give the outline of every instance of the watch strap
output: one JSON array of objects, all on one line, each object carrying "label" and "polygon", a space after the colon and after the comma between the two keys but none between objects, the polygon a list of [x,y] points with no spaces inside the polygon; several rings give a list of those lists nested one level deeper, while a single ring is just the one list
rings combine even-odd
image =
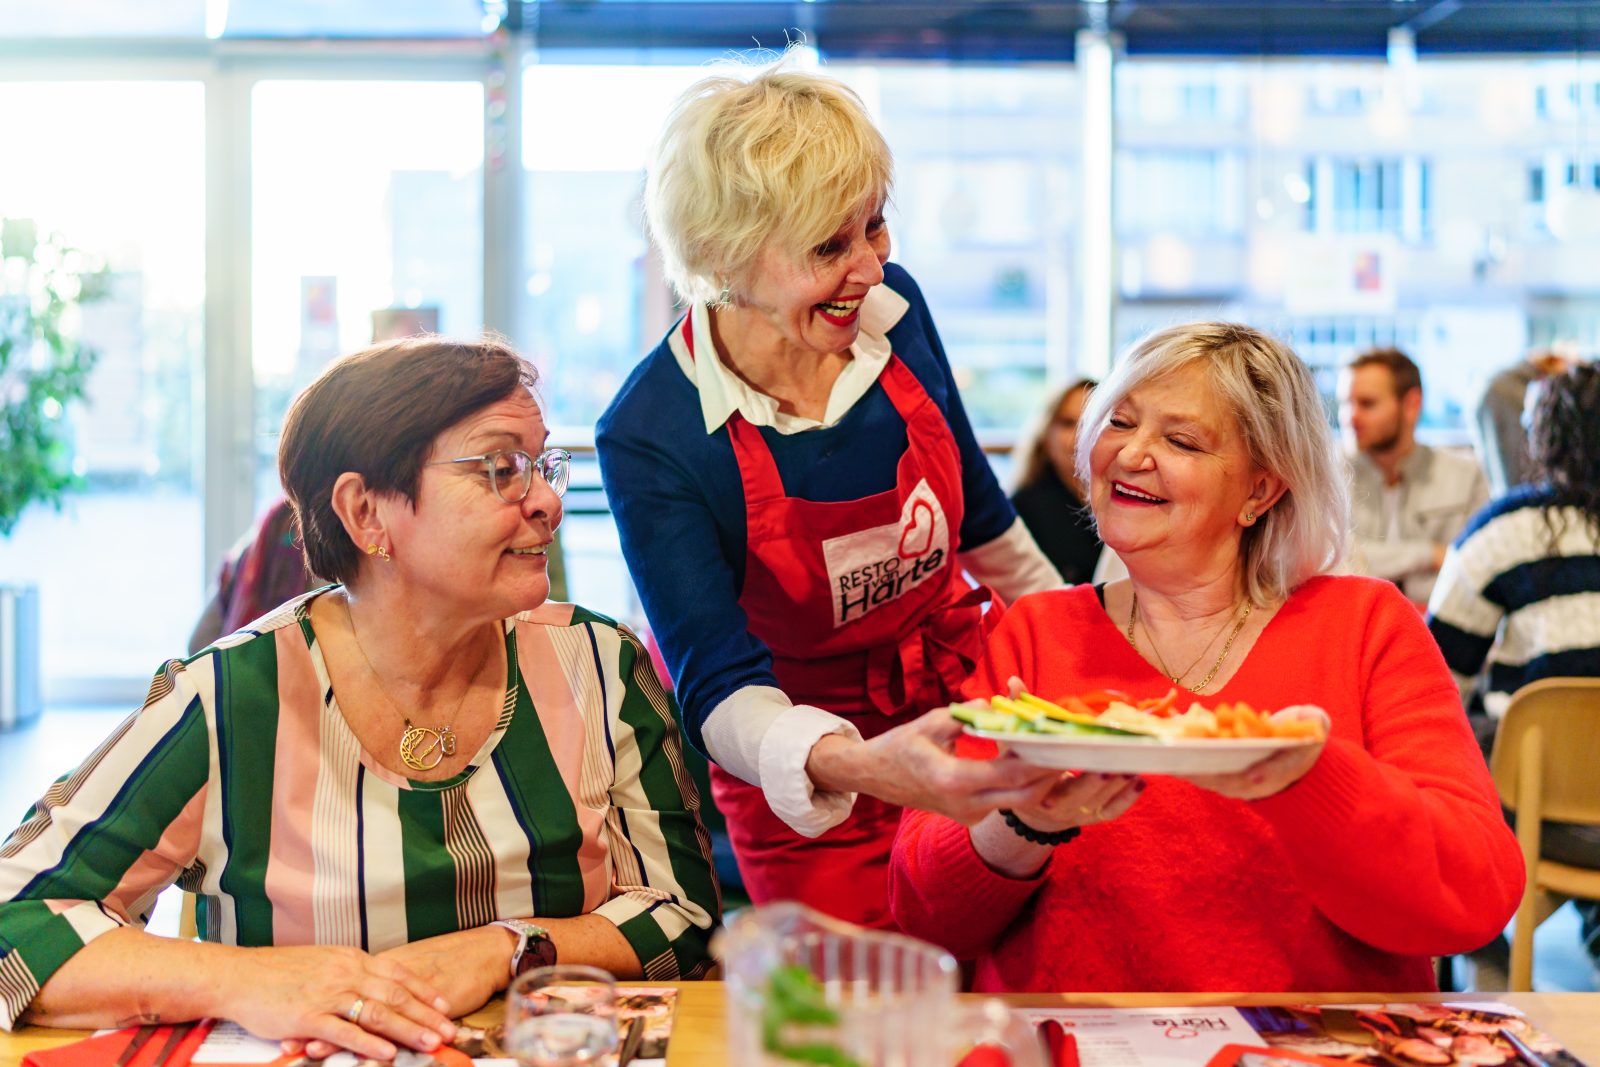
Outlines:
[{"label": "watch strap", "polygon": [[518,939],[509,961],[509,976],[514,979],[520,974],[523,958],[527,953],[531,942],[538,939],[549,941],[549,935],[546,929],[534,923],[521,919],[496,919],[489,924],[503,927],[513,932]]}]

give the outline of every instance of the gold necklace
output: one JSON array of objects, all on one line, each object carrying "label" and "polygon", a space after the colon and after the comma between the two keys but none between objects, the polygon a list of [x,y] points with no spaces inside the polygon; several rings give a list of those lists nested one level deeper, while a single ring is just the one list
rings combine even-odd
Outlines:
[{"label": "gold necklace", "polygon": [[[1187,667],[1180,672],[1173,672],[1166,664],[1157,646],[1147,621],[1143,621],[1143,627],[1158,665],[1162,673],[1175,681],[1189,675],[1209,653],[1211,649],[1227,628],[1226,623],[1217,630]],[[1136,593],[1131,615],[1136,615]]]},{"label": "gold necklace", "polygon": [[1146,622],[1143,627],[1151,646],[1152,652],[1156,659],[1156,663],[1162,674],[1174,679],[1185,677],[1205,658],[1222,633],[1222,627],[1217,631],[1202,650],[1182,672],[1173,672],[1166,663],[1157,646]]},{"label": "gold necklace", "polygon": [[359,652],[381,695],[395,713],[403,719],[406,728],[399,743],[399,756],[403,763],[412,770],[427,771],[434,769],[446,758],[454,756],[457,750],[457,740],[452,726],[470,693],[472,684],[487,662],[491,645],[486,647],[448,723],[432,728],[415,726],[410,717],[404,715],[389,695],[382,680],[365,651],[357,633],[353,617],[346,602],[345,607],[353,638]]},{"label": "gold necklace", "polygon": [[[1200,695],[1216,676],[1227,657],[1235,640],[1248,619],[1253,607],[1247,597],[1243,602],[1243,609],[1232,629],[1218,657],[1205,677],[1194,687],[1184,687],[1181,679],[1194,669],[1195,663],[1176,677],[1166,666],[1151,635],[1151,646],[1162,672],[1173,684]],[[1135,635],[1135,625],[1137,621],[1137,589],[1132,592],[1132,602],[1126,636],[1133,648],[1137,651],[1138,647]]]}]

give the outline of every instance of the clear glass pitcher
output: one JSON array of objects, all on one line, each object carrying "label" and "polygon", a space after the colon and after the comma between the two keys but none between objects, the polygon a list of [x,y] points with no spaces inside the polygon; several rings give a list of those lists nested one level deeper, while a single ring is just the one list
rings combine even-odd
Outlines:
[{"label": "clear glass pitcher", "polygon": [[975,1045],[1003,1051],[1008,1067],[1043,1067],[1043,1053],[1031,1029],[997,1002],[958,1001],[958,972],[955,958],[937,947],[905,936],[868,930],[830,918],[797,903],[788,902],[732,912],[715,946],[722,962],[726,992],[730,1062],[753,1067],[797,1067],[802,1064],[825,1064],[831,1067],[954,1067]]}]

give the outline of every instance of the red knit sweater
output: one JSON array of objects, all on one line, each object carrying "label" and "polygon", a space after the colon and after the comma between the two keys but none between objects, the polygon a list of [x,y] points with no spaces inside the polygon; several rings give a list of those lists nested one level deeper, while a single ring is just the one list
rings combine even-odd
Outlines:
[{"label": "red knit sweater", "polygon": [[[905,931],[976,961],[975,988],[987,991],[1421,991],[1435,988],[1429,956],[1476,949],[1505,927],[1520,898],[1524,868],[1443,660],[1417,612],[1391,583],[1341,576],[1306,581],[1271,620],[1233,678],[1205,704],[1243,700],[1269,710],[1302,703],[1321,705],[1332,719],[1331,737],[1313,770],[1283,792],[1254,803],[1228,799],[1177,779],[1153,776],[1132,811],[1058,848],[1040,878],[1017,881],[994,872],[978,857],[964,827],[944,817],[907,810],[893,852],[889,889],[894,916]],[[1046,698],[1110,687],[1141,697],[1165,694],[1170,684],[1132,649],[1088,585],[1024,597],[1005,614],[969,687],[969,697],[1003,692],[1010,674]]]}]

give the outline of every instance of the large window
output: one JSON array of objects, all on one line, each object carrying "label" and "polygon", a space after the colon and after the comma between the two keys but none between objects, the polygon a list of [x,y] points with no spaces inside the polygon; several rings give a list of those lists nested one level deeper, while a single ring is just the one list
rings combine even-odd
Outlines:
[{"label": "large window", "polygon": [[[45,668],[55,694],[95,692],[96,679],[135,680],[182,645],[221,545],[243,531],[245,506],[213,496],[202,516],[202,476],[261,507],[278,491],[273,453],[287,400],[332,357],[387,334],[423,328],[473,335],[490,315],[539,363],[552,424],[565,443],[581,447],[618,386],[677,314],[643,230],[644,159],[677,92],[711,70],[712,51],[561,52],[543,26],[539,52],[510,39],[290,46],[188,43],[161,61],[125,57],[64,73],[9,50],[0,77],[6,144],[0,215],[30,219],[109,265],[110,297],[85,311],[81,329],[103,353],[87,405],[65,413],[84,486],[59,513],[36,507],[0,549],[0,579],[34,581],[44,589]],[[1046,388],[1096,360],[1073,343],[1083,330],[1081,236],[1109,210],[1117,241],[1092,280],[1115,293],[1116,343],[1186,318],[1226,316],[1275,330],[1298,346],[1331,392],[1337,367],[1367,345],[1397,343],[1424,368],[1426,434],[1459,443],[1482,383],[1535,345],[1560,344],[1592,356],[1600,339],[1600,77],[1571,58],[1167,60],[1139,54],[1116,61],[1113,154],[1084,161],[1080,75],[1070,63],[830,59],[819,29],[824,67],[859,91],[895,151],[897,183],[888,214],[895,255],[927,295],[972,419],[988,442],[1007,443],[1035,414]],[[633,610],[611,527],[591,464],[580,469],[568,544],[574,597],[620,615]],[[150,31],[159,39],[227,10],[232,31],[285,32],[263,3],[189,6]],[[522,63],[521,160],[495,156],[500,63]],[[450,4],[433,32],[469,35],[473,5]],[[1114,176],[1109,204],[1081,202],[1106,165]],[[514,278],[484,265],[520,263]]]},{"label": "large window", "polygon": [[[638,360],[655,345],[677,313],[645,234],[642,198],[646,158],[676,94],[709,71],[698,67],[545,63],[530,64],[524,72],[523,162],[525,167],[524,302],[518,318],[529,356],[538,364],[555,442],[569,446],[589,443],[595,423]],[[594,609],[635,620],[640,612],[610,515],[587,494],[569,493],[561,535],[570,597]],[[599,485],[598,465],[580,453],[573,479],[575,486]]]},{"label": "large window", "polygon": [[554,423],[587,435],[636,362],[657,342],[675,315],[645,237],[642,197],[646,159],[674,98],[693,81],[710,73],[702,67],[589,65],[537,63],[525,69],[523,154],[526,171],[527,206],[525,302],[521,319],[532,357],[540,367]]},{"label": "large window", "polygon": [[1142,149],[1126,150],[1119,155],[1116,176],[1116,209],[1118,230],[1124,234],[1176,233],[1186,235],[1239,234],[1241,223],[1237,192],[1242,179],[1239,157],[1234,153],[1204,148]]},{"label": "large window", "polygon": [[83,339],[99,353],[86,404],[67,409],[74,468],[84,482],[58,512],[36,504],[0,548],[0,580],[32,582],[40,589],[46,699],[94,699],[107,679],[147,678],[161,659],[182,652],[202,599],[200,475],[199,457],[205,205],[204,92],[198,81],[0,82],[0,115],[4,115],[5,163],[0,168],[0,215],[29,219],[109,269],[107,296],[84,306],[78,327]]},{"label": "large window", "polygon": [[1074,249],[1077,79],[1072,67],[1043,65],[1016,68],[916,64],[865,66],[834,65],[827,69],[852,84],[874,110],[896,158],[897,182],[890,218],[895,259],[911,272],[928,300],[971,420],[982,436],[1009,439],[1036,414],[1048,378],[1062,379],[1070,371],[1068,342]]},{"label": "large window", "polygon": [[428,330],[473,337],[482,329],[483,190],[483,89],[478,82],[264,80],[252,92],[253,301],[252,312],[259,506],[264,506],[279,493],[276,466],[277,435],[288,401],[332,358],[367,345],[375,338]]},{"label": "large window", "polygon": [[[1430,58],[1421,62],[1265,60],[1212,63],[1135,58],[1120,66],[1118,224],[1121,295],[1117,333],[1124,344],[1150,329],[1191,318],[1226,316],[1273,329],[1298,347],[1331,395],[1338,367],[1366,346],[1396,344],[1418,361],[1425,378],[1424,434],[1435,440],[1465,443],[1470,413],[1488,376],[1521,358],[1531,345],[1567,340],[1591,348],[1600,333],[1595,295],[1600,293],[1600,181],[1591,172],[1600,160],[1600,141],[1591,148],[1585,124],[1600,114],[1592,76],[1576,78],[1571,60]],[[1190,105],[1179,90],[1207,78],[1216,81],[1218,101],[1238,100],[1238,107]]]},{"label": "large window", "polygon": [[1308,230],[1352,234],[1386,233],[1416,239],[1431,232],[1428,191],[1429,163],[1416,157],[1365,159],[1332,159],[1317,156],[1306,168],[1306,221]]}]

